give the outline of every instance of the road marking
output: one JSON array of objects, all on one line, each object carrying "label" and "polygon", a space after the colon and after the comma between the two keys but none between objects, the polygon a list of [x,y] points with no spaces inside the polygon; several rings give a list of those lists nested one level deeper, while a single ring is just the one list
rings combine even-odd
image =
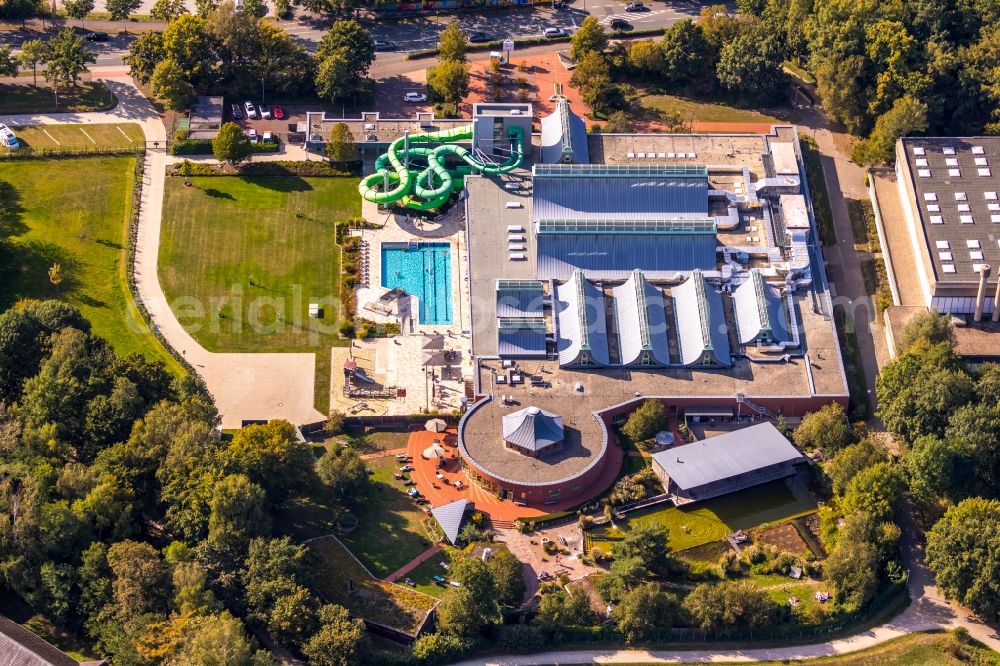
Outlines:
[{"label": "road marking", "polygon": [[124,137],[131,143],[135,142],[122,130],[120,126],[116,126],[116,127],[120,133],[121,132]]},{"label": "road marking", "polygon": [[96,145],[97,142],[82,128],[80,128],[80,130],[90,141]]},{"label": "road marking", "polygon": [[61,143],[52,136],[48,131],[43,128],[42,131],[57,145],[61,145]]}]

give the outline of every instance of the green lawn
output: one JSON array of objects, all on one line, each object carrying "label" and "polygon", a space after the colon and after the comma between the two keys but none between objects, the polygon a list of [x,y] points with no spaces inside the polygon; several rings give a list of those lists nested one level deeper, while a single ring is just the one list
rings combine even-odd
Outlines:
[{"label": "green lawn", "polygon": [[[436,574],[448,578],[449,574],[440,566],[440,562],[452,563],[457,561],[461,556],[461,550],[447,546],[440,553],[430,558],[411,571],[406,577],[414,581],[415,589],[423,593],[440,599],[449,588],[449,586],[437,584],[433,579]],[[403,579],[399,579],[398,583],[403,584]]]},{"label": "green lawn", "polygon": [[728,534],[740,529],[744,530],[814,510],[817,505],[800,478],[795,477],[795,481],[791,483],[781,480],[685,507],[666,505],[630,514],[627,520],[617,528],[603,526],[594,528],[589,534],[590,542],[607,550],[611,547],[606,543],[621,539],[631,524],[659,523],[667,528],[669,545],[673,551],[679,551],[722,539]]},{"label": "green lawn", "polygon": [[0,115],[31,113],[73,112],[77,113],[107,110],[115,106],[116,100],[114,96],[102,82],[81,82],[74,88],[69,88],[58,91],[58,106],[53,89],[46,84],[39,74],[39,83],[38,87],[30,85],[30,78],[23,84],[0,84]]},{"label": "green lawn", "polygon": [[[341,251],[335,240],[335,223],[359,214],[360,203],[354,178],[304,178],[292,175],[279,177],[191,177],[192,187],[184,187],[185,178],[167,177],[159,261],[160,281],[177,317],[200,343],[211,351],[268,352],[316,352],[316,408],[325,414],[328,410],[330,378],[330,346],[348,344],[336,334],[340,312],[339,275]],[[308,317],[308,303],[319,303],[322,311],[319,318]]]},{"label": "green lawn", "polygon": [[75,124],[16,127],[12,128],[23,148],[60,150],[65,149],[111,148],[118,149],[143,148],[145,139],[140,126],[134,123],[120,124]]},{"label": "green lawn", "polygon": [[355,531],[341,537],[345,544],[377,577],[385,577],[412,560],[432,545],[435,536],[430,534],[424,524],[434,525],[433,518],[428,516],[407,496],[402,482],[393,479],[393,474],[400,465],[392,456],[365,461],[374,472],[371,477],[372,485],[364,500],[350,510],[359,518],[359,526]]},{"label": "green lawn", "polygon": [[785,122],[778,118],[755,110],[737,108],[721,103],[698,101],[678,96],[657,94],[658,95],[645,95],[639,98],[639,104],[646,108],[664,112],[675,112],[680,114],[686,122],[692,119],[696,122],[764,123],[770,123],[775,124]]},{"label": "green lawn", "polygon": [[436,599],[422,594],[406,586],[392,584],[369,577],[364,570],[336,540],[329,538],[311,543],[309,548],[317,557],[312,570],[312,580],[327,599],[345,607],[355,616],[370,620],[414,634],[420,624],[436,603]]},{"label": "green lawn", "polygon": [[[8,255],[0,259],[0,308],[7,308],[19,300],[29,298],[59,298],[76,306],[92,324],[96,334],[107,339],[119,353],[141,352],[149,358],[163,360],[174,373],[181,373],[181,367],[152,336],[133,302],[126,283],[127,235],[135,159],[131,157],[88,157],[67,159],[0,161],[0,186],[6,190],[0,197],[12,202],[8,219],[0,221],[0,235],[9,238],[9,245],[0,247],[0,253]],[[58,286],[51,284],[47,271],[57,262],[62,268],[64,279]]]},{"label": "green lawn", "polygon": [[409,432],[375,432],[367,435],[351,432],[349,438],[348,444],[360,454],[368,454],[386,450],[393,450],[407,447]]},{"label": "green lawn", "polygon": [[809,188],[813,202],[813,207],[821,239],[824,245],[829,246],[835,245],[837,240],[829,197],[818,147],[814,140],[810,137],[801,137],[800,145],[804,160]]}]

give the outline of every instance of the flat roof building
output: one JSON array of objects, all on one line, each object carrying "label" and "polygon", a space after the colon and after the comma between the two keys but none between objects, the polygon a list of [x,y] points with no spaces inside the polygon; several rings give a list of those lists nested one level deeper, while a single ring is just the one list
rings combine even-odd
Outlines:
[{"label": "flat roof building", "polygon": [[[915,261],[916,275],[925,305],[939,312],[960,315],[974,315],[979,305],[987,316],[993,312],[1000,274],[1000,137],[904,137],[896,143],[896,177],[900,201]],[[982,273],[986,265],[993,268],[981,290]]]},{"label": "flat roof building", "polygon": [[652,468],[668,492],[674,495],[676,505],[708,499],[783,478],[795,474],[795,465],[805,460],[799,451],[768,421],[700,441],[652,454]]}]

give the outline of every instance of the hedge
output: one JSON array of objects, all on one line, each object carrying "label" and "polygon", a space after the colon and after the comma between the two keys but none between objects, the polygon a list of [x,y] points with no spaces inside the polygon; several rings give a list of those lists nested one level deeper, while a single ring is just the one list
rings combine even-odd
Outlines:
[{"label": "hedge", "polygon": [[266,142],[260,141],[262,142],[255,142],[251,144],[253,152],[258,153],[268,153],[277,152],[279,148],[279,145],[277,141]]},{"label": "hedge", "polygon": [[[517,48],[522,48],[557,43],[569,43],[573,36],[568,35],[564,37],[549,38],[541,36],[519,38],[514,40],[516,49],[512,53],[512,59],[517,57]],[[612,39],[662,35],[665,32],[663,28],[634,30],[625,33],[612,33],[608,36]],[[495,40],[493,41],[466,45],[466,52],[479,52],[501,50],[503,45],[503,40]],[[405,59],[413,60],[431,57],[438,55],[438,49],[434,47],[412,51],[406,54]]]},{"label": "hedge", "polygon": [[170,151],[172,155],[209,155],[213,154],[212,141],[208,139],[175,139],[172,144]]},{"label": "hedge", "polygon": [[324,161],[297,161],[279,160],[277,161],[255,162],[244,163],[235,167],[219,164],[209,164],[186,161],[180,164],[171,165],[168,169],[168,176],[230,176],[234,175],[255,176],[288,176],[293,175],[307,177],[355,177],[356,174],[339,169]]}]

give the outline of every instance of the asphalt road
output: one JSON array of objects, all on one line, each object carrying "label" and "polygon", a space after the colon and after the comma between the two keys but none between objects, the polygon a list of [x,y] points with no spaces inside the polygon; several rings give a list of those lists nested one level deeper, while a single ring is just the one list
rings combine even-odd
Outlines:
[{"label": "asphalt road", "polygon": [[[548,7],[526,8],[463,13],[458,19],[466,31],[484,33],[494,39],[540,36],[545,28],[558,27],[572,33],[588,14],[595,15],[606,27],[613,18],[623,18],[636,30],[665,29],[678,20],[697,17],[702,5],[710,3],[696,0],[680,0],[665,2],[658,0],[645,0],[648,10],[643,12],[625,12],[625,3],[605,0],[574,0],[563,9],[555,10]],[[395,71],[407,52],[433,47],[437,42],[441,31],[455,16],[446,15],[421,18],[388,19],[361,18],[376,40],[393,42],[398,48],[397,52],[378,52],[374,71],[384,66]],[[129,45],[137,32],[163,29],[162,23],[128,23],[104,21],[87,21],[84,29],[107,32],[110,40],[103,42],[92,42],[88,45],[97,53],[96,66],[121,66]],[[309,14],[298,9],[293,20],[277,22],[285,31],[310,51],[314,50],[333,19]],[[27,30],[17,28],[0,32],[0,44],[10,44],[16,51],[24,40],[44,36],[39,23],[31,21]],[[629,30],[617,33],[626,38]],[[78,27],[79,23],[74,21],[66,24]],[[119,34],[124,27],[129,33]],[[51,21],[46,27],[52,32]]]}]

